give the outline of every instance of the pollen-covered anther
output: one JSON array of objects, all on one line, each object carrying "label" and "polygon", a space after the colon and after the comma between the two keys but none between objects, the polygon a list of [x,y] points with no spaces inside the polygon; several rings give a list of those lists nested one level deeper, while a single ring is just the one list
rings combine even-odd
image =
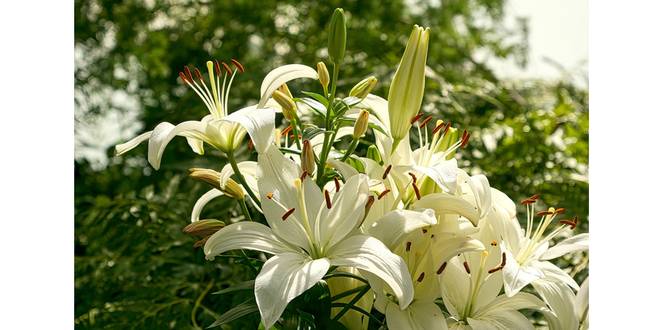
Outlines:
[{"label": "pollen-covered anther", "polygon": [[571,219],[560,220],[559,223],[563,225],[567,225],[570,226],[571,231],[572,230],[576,228],[578,221],[578,217],[576,216]]},{"label": "pollen-covered anther", "polygon": [[536,203],[536,200],[533,200],[529,198],[523,200],[522,199],[521,204],[526,205],[528,205]]},{"label": "pollen-covered anther", "polygon": [[469,141],[470,135],[467,130],[464,130],[462,135],[461,140],[460,148],[465,148],[467,145]]},{"label": "pollen-covered anther", "polygon": [[222,71],[220,65],[220,63],[216,60],[214,60],[213,63],[215,71],[218,76],[220,76],[222,75]]},{"label": "pollen-covered anther", "polygon": [[471,273],[470,270],[469,266],[467,261],[464,261],[463,264],[464,268],[469,275]]},{"label": "pollen-covered anther", "polygon": [[437,275],[440,275],[445,269],[447,265],[447,262],[443,262],[436,272]]},{"label": "pollen-covered anther", "polygon": [[506,264],[506,254],[504,253],[502,253],[502,259],[500,264],[496,267],[487,271],[489,272],[487,273],[491,274],[503,269]]},{"label": "pollen-covered anther", "polygon": [[410,251],[412,242],[408,241],[407,243],[406,241],[406,252],[409,252]]},{"label": "pollen-covered anther", "polygon": [[442,134],[444,135],[448,134],[447,133],[451,127],[451,121],[448,121],[445,126]]},{"label": "pollen-covered anther", "polygon": [[203,82],[203,77],[200,71],[198,70],[200,69],[194,68],[194,73],[196,78],[201,82]]},{"label": "pollen-covered anther", "polygon": [[442,122],[444,123],[441,123],[435,126],[436,127],[432,130],[432,134],[436,134],[437,133],[446,126],[446,123]]},{"label": "pollen-covered anther", "polygon": [[564,214],[565,212],[565,208],[558,208],[556,209],[555,209],[554,213],[557,214]]},{"label": "pollen-covered anther", "polygon": [[417,180],[417,178],[415,174],[411,172],[408,172],[408,175],[411,176],[411,177],[413,181],[414,184]]},{"label": "pollen-covered anther", "polygon": [[365,213],[366,215],[369,211],[371,207],[375,201],[375,200],[374,196],[370,195],[371,196],[368,196],[367,202],[365,204]]},{"label": "pollen-covered anther", "polygon": [[178,73],[181,80],[185,83],[189,83],[184,73],[182,72],[180,72]]},{"label": "pollen-covered anther", "polygon": [[334,178],[333,176],[333,180],[335,185],[335,192],[338,192],[340,188],[340,184],[339,179],[335,176]]},{"label": "pollen-covered anther", "polygon": [[184,68],[184,72],[186,77],[188,80],[188,81],[192,82],[193,80],[193,78],[190,70],[188,66],[185,66]]},{"label": "pollen-covered anther", "polygon": [[418,280],[416,281],[421,283],[423,280],[425,276],[425,274],[426,273],[422,272],[417,279]]},{"label": "pollen-covered anther", "polygon": [[235,59],[231,59],[231,61],[239,72],[242,73],[245,71],[243,66],[240,62]]},{"label": "pollen-covered anther", "polygon": [[266,194],[266,198],[270,200],[274,199],[273,198],[273,192],[269,192]]},{"label": "pollen-covered anther", "polygon": [[221,63],[224,69],[227,73],[227,74],[231,75],[233,72],[230,66],[224,62]]},{"label": "pollen-covered anther", "polygon": [[381,199],[391,191],[390,189],[386,189],[378,195],[378,200],[380,200]]},{"label": "pollen-covered anther", "polygon": [[431,121],[432,117],[431,115],[430,115],[426,117],[419,125],[420,128],[423,128]]},{"label": "pollen-covered anther", "polygon": [[538,216],[543,216],[550,215],[554,214],[554,211],[548,210],[544,211],[540,211],[535,215]]},{"label": "pollen-covered anther", "polygon": [[330,209],[332,206],[332,204],[329,193],[327,190],[324,190],[324,195],[327,208]]},{"label": "pollen-covered anther", "polygon": [[421,194],[419,189],[415,181],[413,181],[412,186],[417,199],[420,200],[421,198]]},{"label": "pollen-covered anther", "polygon": [[295,212],[295,208],[292,208],[287,211],[287,212],[283,214],[282,219],[284,221],[292,214]]},{"label": "pollen-covered anther", "polygon": [[301,175],[300,178],[301,181],[305,181],[303,180],[308,176],[308,172],[303,170]]},{"label": "pollen-covered anther", "polygon": [[423,114],[422,113],[418,113],[417,115],[411,118],[410,122],[411,126],[413,124],[421,118]]},{"label": "pollen-covered anther", "polygon": [[384,172],[383,176],[382,177],[382,178],[384,181],[387,177],[390,171],[391,171],[392,165],[390,165],[392,164],[388,165]]}]

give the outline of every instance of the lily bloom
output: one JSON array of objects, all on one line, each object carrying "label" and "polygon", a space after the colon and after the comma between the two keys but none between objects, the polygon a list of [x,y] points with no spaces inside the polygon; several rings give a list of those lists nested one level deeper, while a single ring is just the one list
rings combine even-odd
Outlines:
[{"label": "lily bloom", "polygon": [[265,262],[255,281],[255,296],[264,325],[269,328],[278,320],[288,303],[321,280],[331,266],[352,267],[372,274],[387,283],[402,306],[407,306],[412,299],[412,282],[404,261],[392,252],[378,239],[360,233],[357,229],[364,217],[369,192],[366,177],[360,174],[349,178],[337,193],[330,198],[327,192],[322,192],[312,180],[304,175],[298,165],[284,156],[274,144],[258,155],[258,182],[263,211],[269,226],[251,222],[241,222],[229,225],[212,235],[205,244],[204,251],[209,260],[224,252],[236,249],[250,249],[274,255]]}]

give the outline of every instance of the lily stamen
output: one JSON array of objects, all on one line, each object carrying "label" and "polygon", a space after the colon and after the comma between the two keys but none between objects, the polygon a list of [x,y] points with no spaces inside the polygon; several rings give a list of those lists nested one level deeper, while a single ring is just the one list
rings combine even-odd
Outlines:
[{"label": "lily stamen", "polygon": [[378,195],[378,200],[380,200],[381,199],[391,191],[390,189],[386,189]]},{"label": "lily stamen", "polygon": [[382,175],[382,179],[385,180],[387,177],[392,167],[391,163],[390,165],[388,165],[384,172],[383,177]]},{"label": "lily stamen", "polygon": [[329,209],[333,206],[332,205],[329,193],[327,190],[324,190],[324,195],[327,208]]},{"label": "lily stamen", "polygon": [[338,192],[340,188],[340,183],[337,177],[335,177],[337,176],[333,177],[333,179],[335,186],[335,192]]},{"label": "lily stamen", "polygon": [[442,264],[441,265],[436,272],[437,275],[440,275],[445,269],[447,265],[447,262],[445,262]]},{"label": "lily stamen", "polygon": [[282,217],[282,220],[285,221],[289,216],[295,212],[295,208],[293,208],[289,209]]}]

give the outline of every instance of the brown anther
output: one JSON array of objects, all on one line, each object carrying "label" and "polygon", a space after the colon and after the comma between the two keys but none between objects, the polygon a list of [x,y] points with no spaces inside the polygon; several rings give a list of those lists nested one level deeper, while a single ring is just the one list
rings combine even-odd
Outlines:
[{"label": "brown anther", "polygon": [[290,125],[288,126],[284,129],[282,130],[281,135],[285,136],[291,131],[293,127]]},{"label": "brown anther", "polygon": [[411,118],[410,122],[411,126],[413,124],[421,118],[423,114],[422,113],[418,113],[417,115]]},{"label": "brown anther", "polygon": [[448,134],[447,133],[451,127],[451,121],[448,121],[445,126],[442,134],[444,135]]},{"label": "brown anther", "polygon": [[417,279],[418,280],[416,281],[421,283],[423,281],[425,274],[426,273],[422,272]]},{"label": "brown anther", "polygon": [[467,261],[464,261],[463,264],[464,268],[469,275],[470,273],[470,269]]},{"label": "brown anther", "polygon": [[282,217],[282,220],[285,221],[295,210],[295,208],[293,208],[289,209]]},{"label": "brown anther", "polygon": [[406,252],[409,252],[410,251],[412,242],[408,241],[410,242],[406,242]]},{"label": "brown anther", "polygon": [[575,229],[577,225],[578,221],[578,219],[576,215],[575,217],[571,219],[567,219],[559,221],[560,224],[570,226],[571,230]]},{"label": "brown anther", "polygon": [[220,67],[220,63],[216,60],[214,60],[214,67],[217,75],[220,76],[222,75],[222,71]]},{"label": "brown anther", "polygon": [[496,272],[502,269],[503,268],[499,266],[497,267],[496,267],[487,271],[489,272],[487,273],[491,274]]},{"label": "brown anther", "polygon": [[564,214],[565,212],[565,208],[558,208],[556,209],[555,209],[554,213],[557,214]]},{"label": "brown anther", "polygon": [[526,199],[521,201],[521,204],[526,205],[532,204],[536,203],[536,200],[535,200],[528,198]]},{"label": "brown anther", "polygon": [[541,211],[536,214],[536,216],[541,216],[550,215],[554,213],[550,211],[545,210],[547,211]]},{"label": "brown anther", "polygon": [[188,83],[188,81],[186,77],[183,72],[179,72],[179,76],[180,78],[184,83]]},{"label": "brown anther", "polygon": [[190,70],[188,66],[185,66],[184,68],[184,72],[189,81],[192,82],[193,80],[193,78]]},{"label": "brown anther", "polygon": [[435,134],[442,129],[444,129],[442,128],[446,125],[444,122],[438,125],[433,129],[432,134]]},{"label": "brown anther", "polygon": [[254,149],[254,145],[252,140],[250,138],[248,141],[247,147],[249,151],[252,151]]},{"label": "brown anther", "polygon": [[381,199],[391,191],[390,189],[386,189],[378,195],[378,200],[380,200]]},{"label": "brown anther", "polygon": [[494,241],[491,241],[490,245],[494,247],[498,245],[497,241],[496,240],[492,240]]},{"label": "brown anther", "polygon": [[272,200],[273,196],[273,192],[269,192],[266,194],[266,198],[270,200]]},{"label": "brown anther", "polygon": [[203,82],[203,78],[201,72],[198,70],[200,69],[194,68],[194,72],[195,76],[199,81]]},{"label": "brown anther", "polygon": [[340,184],[339,179],[335,176],[334,178],[333,176],[333,180],[335,185],[335,192],[338,192],[340,188]]},{"label": "brown anther", "polygon": [[412,185],[417,199],[420,200],[421,198],[421,194],[419,189],[415,181],[413,181]]},{"label": "brown anther", "polygon": [[328,191],[324,189],[324,195],[327,208],[329,209],[333,206],[332,205],[329,193]]},{"label": "brown anther", "polygon": [[502,269],[506,264],[506,255],[503,251],[502,255],[502,259],[500,267],[501,265]]},{"label": "brown anther", "polygon": [[366,203],[365,204],[365,214],[367,214],[371,207],[375,201],[375,200],[374,196],[370,195],[369,195]]},{"label": "brown anther", "polygon": [[385,180],[387,177],[392,167],[391,163],[390,165],[388,165],[384,172],[383,177],[382,175],[382,179]]},{"label": "brown anther", "polygon": [[231,59],[231,61],[238,70],[240,73],[244,73],[244,68],[242,64],[236,60],[235,59]]},{"label": "brown anther", "polygon": [[411,172],[408,172],[408,175],[411,176],[411,177],[413,181],[414,184],[417,180],[417,178],[415,174]]},{"label": "brown anther", "polygon": [[444,262],[439,268],[436,272],[437,275],[440,275],[445,269],[447,265],[447,262]]},{"label": "brown anther", "polygon": [[419,125],[420,128],[423,128],[431,121],[432,117],[431,115],[430,115],[426,117]]},{"label": "brown anther", "polygon": [[535,194],[530,197],[529,198],[529,199],[534,200],[538,200],[540,196],[539,194]]},{"label": "brown anther", "polygon": [[308,172],[306,171],[302,171],[302,173],[300,179],[301,181],[305,181],[303,180],[308,176]]},{"label": "brown anther", "polygon": [[428,230],[424,228],[422,228],[422,233],[425,234],[429,231]]},{"label": "brown anther", "polygon": [[487,271],[489,272],[487,273],[491,274],[503,269],[506,264],[506,254],[504,253],[502,253],[502,260],[500,264],[496,267]]},{"label": "brown anther", "polygon": [[461,140],[460,148],[465,148],[467,145],[469,141],[470,135],[467,131],[468,130],[464,130],[463,133]]},{"label": "brown anther", "polygon": [[231,75],[233,71],[232,71],[231,67],[224,62],[221,63],[223,67],[227,74]]}]

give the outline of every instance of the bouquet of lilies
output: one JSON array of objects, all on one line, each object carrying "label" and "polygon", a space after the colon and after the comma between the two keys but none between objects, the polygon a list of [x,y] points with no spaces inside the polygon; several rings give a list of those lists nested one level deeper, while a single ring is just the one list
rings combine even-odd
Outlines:
[{"label": "bouquet of lilies", "polygon": [[[550,260],[588,248],[588,233],[574,234],[578,219],[564,217],[564,208],[534,209],[540,196],[534,195],[520,202],[527,211],[523,227],[518,221],[515,203],[501,191],[491,187],[485,175],[472,175],[459,167],[455,155],[469,143],[470,133],[420,112],[424,92],[429,30],[415,25],[385,98],[370,93],[378,80],[368,76],[343,96],[336,89],[346,43],[346,24],[342,9],[335,10],[329,26],[328,54],[332,72],[320,61],[315,68],[300,64],[283,65],[267,74],[262,82],[260,103],[233,112],[228,110],[228,95],[234,78],[245,70],[239,62],[207,61],[207,74],[187,67],[178,75],[202,100],[211,113],[200,120],[186,121],[176,125],[165,122],[115,148],[120,155],[148,140],[148,162],[158,170],[166,145],[176,136],[184,136],[194,153],[203,154],[205,144],[224,152],[229,163],[221,169],[192,168],[189,175],[212,186],[194,205],[190,224],[183,231],[201,238],[198,242],[208,260],[232,250],[240,250],[236,257],[253,259],[258,275],[245,286],[254,290],[253,308],[234,312],[236,316],[259,310],[262,328],[433,329],[533,329],[532,313],[551,329],[582,329],[588,327],[588,278],[581,285]],[[222,196],[234,199],[244,215],[238,222],[199,218],[204,205]],[[293,93],[287,86],[288,81],[303,78],[320,83],[318,91]],[[257,160],[237,162],[235,152],[247,141]],[[314,306],[312,313],[291,306],[298,296]]]}]

